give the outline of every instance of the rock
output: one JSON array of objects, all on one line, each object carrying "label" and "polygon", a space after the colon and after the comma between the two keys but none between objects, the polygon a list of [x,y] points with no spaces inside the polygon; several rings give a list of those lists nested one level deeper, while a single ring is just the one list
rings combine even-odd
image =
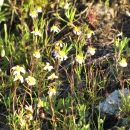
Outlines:
[{"label": "rock", "polygon": [[[123,106],[122,105],[122,103],[121,90],[116,90],[109,95],[111,96],[107,98],[101,103],[97,106],[95,107],[98,109],[102,112],[106,114],[112,115],[115,116],[117,115],[119,111],[119,107]],[[129,91],[126,87],[124,90],[124,96],[126,97],[128,95]]]}]

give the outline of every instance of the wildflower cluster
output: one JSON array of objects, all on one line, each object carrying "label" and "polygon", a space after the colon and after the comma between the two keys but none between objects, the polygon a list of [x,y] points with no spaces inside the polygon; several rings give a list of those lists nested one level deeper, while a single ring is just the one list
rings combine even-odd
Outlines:
[{"label": "wildflower cluster", "polygon": [[37,18],[38,17],[38,13],[42,13],[42,7],[38,6],[36,6],[35,9],[31,10],[29,14],[32,18]]},{"label": "wildflower cluster", "polygon": [[22,84],[24,81],[24,79],[22,75],[21,74],[21,73],[25,74],[25,69],[22,67],[18,65],[13,67],[12,66],[13,74],[15,77],[14,76],[14,81],[15,81],[19,80]]},{"label": "wildflower cluster", "polygon": [[[86,118],[85,113],[90,113],[87,111],[92,110],[93,114],[95,109],[95,103],[99,102],[100,102],[100,99],[96,97],[98,95],[99,89],[110,83],[107,77],[107,71],[102,70],[102,62],[98,65],[95,55],[97,51],[93,42],[93,38],[95,39],[97,30],[93,31],[90,24],[94,27],[94,23],[96,16],[93,8],[89,8],[89,4],[87,7],[87,15],[89,22],[85,23],[83,27],[79,20],[79,15],[77,11],[77,6],[69,1],[65,0],[50,3],[45,0],[28,1],[24,2],[24,0],[19,5],[12,9],[10,22],[14,22],[14,14],[19,16],[18,24],[16,29],[12,29],[21,34],[14,36],[14,33],[10,30],[12,34],[7,35],[9,29],[5,23],[1,33],[1,43],[0,47],[1,55],[1,66],[0,73],[2,78],[1,83],[3,88],[9,87],[8,98],[0,93],[1,99],[9,112],[7,118],[10,126],[14,129],[22,129],[20,130],[29,129],[35,130],[46,129],[66,129],[70,128],[74,129],[78,127],[84,129],[94,128],[93,118]],[[121,40],[115,36],[115,53],[114,57],[118,59],[114,63],[115,68],[112,67],[116,73],[113,77],[120,82],[120,85],[123,90],[124,84],[124,75],[123,70],[128,66],[127,57],[125,58],[122,52],[126,54],[130,51],[128,48],[124,51],[128,39]],[[8,70],[7,66],[11,66],[11,75],[7,76],[9,80],[4,81],[4,76],[10,73],[4,73],[4,71]],[[9,1],[9,3],[15,7],[19,2],[15,2]],[[85,99],[85,93],[90,100],[89,101]],[[90,105],[90,101],[94,101],[92,105]],[[104,127],[103,121],[98,120],[103,124]],[[80,15],[86,11],[85,9]],[[20,64],[24,64],[24,66],[20,66]],[[86,105],[83,101],[87,101]],[[98,128],[101,128],[98,123]],[[86,108],[91,107],[90,110]],[[16,66],[12,66],[14,63]],[[48,2],[47,5],[44,4]],[[4,39],[2,43],[2,38]],[[4,34],[2,34],[4,30]]]},{"label": "wildflower cluster", "polygon": [[30,120],[33,120],[33,110],[32,105],[27,106],[26,104],[25,108],[27,111],[27,113],[26,118]]}]

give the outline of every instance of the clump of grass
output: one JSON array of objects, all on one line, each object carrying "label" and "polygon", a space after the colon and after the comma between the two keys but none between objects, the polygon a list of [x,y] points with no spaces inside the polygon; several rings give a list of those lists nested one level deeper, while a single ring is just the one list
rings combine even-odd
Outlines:
[{"label": "clump of grass", "polygon": [[[98,127],[95,122],[95,105],[100,101],[98,98],[98,93],[101,89],[106,87],[106,82],[103,74],[99,69],[95,69],[95,66],[92,61],[92,57],[97,50],[93,47],[91,39],[93,32],[89,27],[89,25],[85,25],[85,28],[76,25],[75,22],[76,7],[71,3],[66,2],[62,3],[66,7],[57,8],[60,3],[54,3],[56,9],[51,6],[48,8],[49,1],[21,1],[19,4],[16,0],[12,1],[9,0],[4,6],[4,3],[0,13],[2,18],[0,22],[5,22],[1,25],[3,29],[0,34],[2,37],[0,40],[1,61],[0,66],[1,66],[0,73],[1,82],[0,88],[1,106],[3,104],[7,113],[6,117],[8,126],[12,129],[18,129],[22,130],[29,129],[52,129],[56,130],[65,129],[77,129],[85,130],[98,128],[103,130],[103,124],[105,119],[100,119],[100,113],[97,119]],[[129,41],[126,37],[116,49],[115,54],[119,60],[126,43]],[[72,29],[72,35],[68,36],[69,41],[63,40],[67,38],[61,36],[62,32],[67,28]],[[85,40],[86,36],[90,42],[87,53],[82,50],[85,45]],[[121,70],[120,79],[121,85],[123,86],[122,78],[123,72]],[[64,18],[60,13],[60,11],[64,12]],[[89,56],[89,62],[85,62]],[[6,18],[7,14],[9,16],[8,21]],[[57,23],[64,23],[63,26]],[[50,22],[54,22],[51,27]],[[51,13],[53,17],[49,17]],[[116,69],[120,67],[118,65]],[[10,9],[11,11],[7,13]]]}]

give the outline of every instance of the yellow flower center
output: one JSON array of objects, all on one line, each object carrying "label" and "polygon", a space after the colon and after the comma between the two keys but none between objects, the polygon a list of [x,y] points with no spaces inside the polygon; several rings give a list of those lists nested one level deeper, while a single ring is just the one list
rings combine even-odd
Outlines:
[{"label": "yellow flower center", "polygon": [[64,51],[60,51],[59,54],[62,58],[63,57],[66,55]]},{"label": "yellow flower center", "polygon": [[83,56],[78,55],[76,56],[77,60],[83,61],[81,60],[83,60]]},{"label": "yellow flower center", "polygon": [[53,25],[52,28],[53,30],[57,30],[57,26]]},{"label": "yellow flower center", "polygon": [[32,118],[33,114],[32,116],[32,113],[28,112],[30,113],[27,113],[28,117],[31,118]]},{"label": "yellow flower center", "polygon": [[53,80],[55,78],[55,74],[52,74],[51,77]]},{"label": "yellow flower center", "polygon": [[23,77],[21,75],[17,75],[17,77],[19,80]]},{"label": "yellow flower center", "polygon": [[60,47],[59,46],[55,46],[55,50],[58,51],[60,51]]},{"label": "yellow flower center", "polygon": [[43,102],[40,98],[38,101],[38,105],[41,107],[43,107]]},{"label": "yellow flower center", "polygon": [[23,67],[17,66],[16,69],[16,71],[20,72],[22,68]]},{"label": "yellow flower center", "polygon": [[77,33],[78,32],[80,31],[80,27],[74,27],[74,29]]},{"label": "yellow flower center", "polygon": [[57,92],[56,91],[56,89],[54,88],[50,88],[49,91],[53,93]]},{"label": "yellow flower center", "polygon": [[91,47],[88,47],[88,50],[91,51],[95,51],[95,48]]},{"label": "yellow flower center", "polygon": [[87,32],[87,34],[92,34],[92,30],[88,29]]},{"label": "yellow flower center", "polygon": [[59,40],[58,43],[61,44],[63,43],[62,40]]},{"label": "yellow flower center", "polygon": [[29,77],[28,80],[31,84],[32,83],[36,81],[35,80],[33,77]]},{"label": "yellow flower center", "polygon": [[35,15],[33,16],[37,15],[37,12],[33,10],[32,12],[31,10],[31,15]]},{"label": "yellow flower center", "polygon": [[36,6],[37,11],[38,10],[42,10],[42,7],[38,6]]},{"label": "yellow flower center", "polygon": [[35,51],[34,54],[37,56],[40,54],[39,51]]},{"label": "yellow flower center", "polygon": [[126,59],[124,58],[121,59],[123,60],[119,61],[123,64],[127,63],[126,62]]}]

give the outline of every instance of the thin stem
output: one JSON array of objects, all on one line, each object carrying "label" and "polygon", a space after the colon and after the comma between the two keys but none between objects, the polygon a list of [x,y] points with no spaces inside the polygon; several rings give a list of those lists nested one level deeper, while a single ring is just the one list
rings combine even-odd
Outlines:
[{"label": "thin stem", "polygon": [[13,114],[15,112],[15,108],[16,96],[17,96],[16,93],[17,84],[16,82],[14,86],[14,90],[13,103]]},{"label": "thin stem", "polygon": [[[90,84],[91,79],[91,70],[90,69],[91,67],[92,55],[90,54],[89,62],[88,67],[88,81],[89,83]],[[89,84],[89,87],[90,87],[90,85]]]},{"label": "thin stem", "polygon": [[52,119],[54,126],[54,130],[56,130],[57,125],[56,124],[56,118],[53,105],[52,100],[52,96],[49,96],[51,109],[52,111]]},{"label": "thin stem", "polygon": [[73,65],[71,66],[71,70],[70,83],[70,88],[71,102],[71,108],[72,112],[73,122],[75,123],[74,109],[74,106],[72,98],[73,96],[73,92],[74,80],[74,76]]},{"label": "thin stem", "polygon": [[121,89],[122,89],[122,93],[124,96],[124,87],[122,78],[123,76],[123,68],[121,66],[120,71],[120,80],[119,78]]},{"label": "thin stem", "polygon": [[58,76],[59,63],[59,59],[57,57],[56,59],[56,75]]}]

